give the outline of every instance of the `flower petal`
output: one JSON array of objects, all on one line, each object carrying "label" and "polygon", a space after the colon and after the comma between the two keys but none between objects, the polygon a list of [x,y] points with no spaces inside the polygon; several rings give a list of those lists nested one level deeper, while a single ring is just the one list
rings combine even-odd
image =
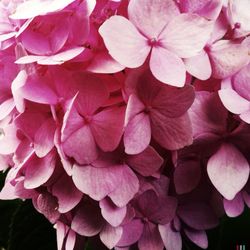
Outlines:
[{"label": "flower petal", "polygon": [[147,39],[141,35],[130,21],[125,18],[121,16],[112,16],[100,27],[99,31],[109,52],[111,56],[121,64],[127,67],[134,68],[138,67],[142,65],[146,59],[151,49],[147,42]]},{"label": "flower petal", "polygon": [[246,159],[238,149],[232,145],[223,143],[219,149],[209,160],[207,165],[207,169],[208,175],[210,179],[213,184],[217,189],[226,199],[231,200],[235,197],[238,192],[243,188],[247,181],[249,176],[249,165]]}]

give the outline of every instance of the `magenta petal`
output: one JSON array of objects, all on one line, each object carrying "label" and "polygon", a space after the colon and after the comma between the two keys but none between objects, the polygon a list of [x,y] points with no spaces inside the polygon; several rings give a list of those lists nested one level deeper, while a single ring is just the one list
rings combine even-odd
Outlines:
[{"label": "magenta petal", "polygon": [[126,207],[122,207],[120,208],[114,205],[108,198],[101,200],[100,203],[99,202],[101,210],[102,215],[107,222],[112,226],[116,227],[121,224],[125,217],[127,212],[127,208]]},{"label": "magenta petal", "polygon": [[206,249],[208,246],[208,239],[205,231],[198,231],[186,228],[185,227],[184,231],[188,238],[194,243],[198,246],[204,249]]},{"label": "magenta petal", "polygon": [[25,174],[24,187],[28,189],[33,189],[38,187],[45,183],[51,176],[53,174],[55,167],[56,161],[55,157],[55,153],[56,152],[52,151],[50,153],[43,158],[39,158],[34,154],[27,160],[23,166],[25,170]]},{"label": "magenta petal", "polygon": [[58,206],[58,211],[61,213],[65,213],[71,210],[79,203],[81,199],[83,194],[78,190],[76,188],[72,180],[68,175],[64,174],[61,178],[60,177],[52,187],[52,194],[56,197],[57,197],[59,208]]},{"label": "magenta petal", "polygon": [[121,227],[113,227],[108,224],[106,224],[102,230],[100,234],[100,238],[101,240],[104,244],[106,246],[110,249],[113,249],[119,241],[122,235],[123,231]]},{"label": "magenta petal", "polygon": [[160,81],[167,84],[178,87],[183,87],[185,83],[186,75],[186,71],[185,66],[182,60],[175,54],[169,50],[162,47],[153,47],[151,54],[150,61],[150,68],[154,76]]},{"label": "magenta petal", "polygon": [[142,34],[149,38],[154,38],[158,37],[160,33],[168,22],[173,18],[180,13],[177,4],[172,0],[163,0],[165,1],[151,0],[147,1],[141,0],[131,0],[129,3],[128,10],[129,20],[140,30]]},{"label": "magenta petal", "polygon": [[148,146],[150,142],[151,138],[151,130],[149,117],[148,115],[144,113],[139,113],[141,114],[136,115],[128,124],[126,128],[125,127],[124,138],[125,152],[128,154],[136,154],[140,153],[145,150]]},{"label": "magenta petal", "polygon": [[121,139],[123,132],[124,116],[124,112],[125,110],[122,106],[121,108],[117,107],[116,108],[112,108],[104,110],[100,112],[94,116],[91,125],[91,130],[97,144],[104,152],[108,151],[112,151],[116,149]]},{"label": "magenta petal", "polygon": [[138,241],[142,234],[144,225],[141,221],[140,219],[135,219],[133,220],[127,224],[126,223],[123,227],[123,233],[121,238],[117,245],[117,246],[122,247],[130,246]]},{"label": "magenta petal", "polygon": [[93,202],[89,200],[85,200],[78,208],[78,209],[72,221],[71,227],[74,231],[83,236],[87,236],[88,237],[96,235],[100,232],[103,226],[103,220],[101,216],[99,207]]},{"label": "magenta petal", "polygon": [[199,230],[204,230],[213,228],[217,226],[218,224],[218,219],[213,211],[210,206],[205,203],[197,202],[192,202],[194,203],[184,204],[178,207],[177,212],[177,213],[182,220],[189,226],[194,229]]},{"label": "magenta petal", "polygon": [[135,155],[131,155],[127,156],[126,163],[136,171],[142,175],[143,176],[150,176],[154,174],[159,170],[163,163],[163,159],[161,157],[153,147],[149,146],[144,151],[140,153]]},{"label": "magenta petal", "polygon": [[171,227],[171,223],[169,223],[165,225],[159,225],[159,231],[163,242],[166,249],[175,250],[181,250],[182,248],[182,239],[180,233],[178,232],[173,231]]},{"label": "magenta petal", "polygon": [[232,146],[234,145],[223,143],[219,149],[209,160],[207,165],[207,169],[208,175],[210,179],[213,184],[217,189],[226,199],[231,200],[235,197],[238,192],[243,188],[247,181],[249,176],[249,165],[247,161],[240,151],[236,147]]},{"label": "magenta petal", "polygon": [[164,247],[159,231],[157,226],[152,223],[148,222],[150,223],[145,223],[143,232],[141,237],[138,242],[138,246],[140,250],[163,250],[164,248]]},{"label": "magenta petal", "polygon": [[[147,42],[147,39],[141,35],[130,21],[121,16],[112,16],[100,27],[99,31],[109,52],[111,56],[121,64],[127,67],[134,68],[138,67],[142,65],[146,59],[151,49]],[[109,31],[112,30],[112,32]]]},{"label": "magenta petal", "polygon": [[243,213],[244,209],[244,201],[241,193],[238,193],[233,200],[228,200],[224,199],[223,201],[224,207],[226,214],[230,217],[236,217]]}]

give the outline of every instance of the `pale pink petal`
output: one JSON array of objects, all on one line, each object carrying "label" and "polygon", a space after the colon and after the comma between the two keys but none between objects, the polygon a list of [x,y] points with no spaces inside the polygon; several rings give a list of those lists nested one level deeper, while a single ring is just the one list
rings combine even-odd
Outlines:
[{"label": "pale pink petal", "polygon": [[209,159],[207,167],[208,176],[213,184],[217,189],[226,199],[231,200],[235,197],[238,192],[243,188],[247,181],[249,176],[249,165],[247,161],[240,151],[235,147],[233,145],[224,143],[216,153]]},{"label": "pale pink petal", "polygon": [[195,56],[199,54],[205,46],[209,39],[211,35],[213,27],[213,23],[204,18],[197,15],[188,13],[189,14],[182,14],[172,19],[163,31],[160,36],[160,41],[162,45],[167,49],[176,54],[182,58],[187,58]]},{"label": "pale pink petal", "polygon": [[178,87],[183,87],[185,83],[186,75],[186,71],[185,66],[182,60],[175,54],[169,50],[162,47],[154,47],[152,50],[150,60],[150,68],[154,76],[160,81],[167,84]]},{"label": "pale pink petal", "polygon": [[90,127],[94,137],[97,144],[104,152],[108,151],[112,151],[116,149],[121,139],[123,132],[124,117],[125,109],[124,107],[115,107],[117,108],[112,108],[104,110],[95,115],[92,120]]},{"label": "pale pink petal", "polygon": [[126,128],[125,127],[124,138],[125,152],[128,154],[136,154],[140,153],[145,150],[148,146],[150,142],[151,138],[151,132],[149,116],[147,114],[141,113],[137,115],[128,123],[128,124]]},{"label": "pale pink petal", "polygon": [[236,217],[242,214],[244,210],[244,201],[241,193],[238,193],[233,200],[228,200],[224,199],[223,201],[224,207],[226,214],[230,217]]},{"label": "pale pink petal", "polygon": [[13,98],[9,98],[11,99],[8,99],[0,104],[0,120],[4,119],[7,115],[9,115],[12,110],[14,109],[15,105]]},{"label": "pale pink petal", "polygon": [[91,60],[89,65],[87,66],[86,70],[90,72],[97,73],[116,73],[121,71],[126,67],[124,66],[123,66],[116,61],[109,55],[107,51],[105,51],[95,55]]},{"label": "pale pink petal", "polygon": [[203,50],[202,52],[197,55],[196,56],[184,59],[184,61],[187,71],[193,76],[201,80],[206,80],[211,76],[212,72],[212,70],[209,58],[206,52]]},{"label": "pale pink petal", "polygon": [[43,158],[39,158],[34,154],[27,160],[23,166],[25,170],[25,174],[24,187],[28,189],[31,189],[36,188],[42,185],[43,184],[50,178],[54,171],[56,162],[54,151],[51,151],[48,155]]},{"label": "pale pink petal", "polygon": [[141,0],[130,0],[128,8],[128,13],[129,19],[140,31],[144,35],[149,38],[157,38],[162,30],[171,19],[176,16],[180,13],[176,3],[172,0],[166,0],[162,1],[156,0],[147,0],[149,1]]},{"label": "pale pink petal", "polygon": [[16,19],[27,19],[32,18],[36,16],[45,15],[49,13],[61,10],[68,6],[71,3],[75,1],[73,0],[66,0],[60,1],[52,0],[54,1],[47,0],[43,1],[37,0],[34,0],[30,1],[26,1],[21,4],[19,4],[17,8],[13,14],[12,13],[11,18]]},{"label": "pale pink petal", "polygon": [[113,249],[119,241],[122,235],[123,229],[122,231],[122,227],[113,227],[108,224],[106,224],[100,233],[100,238],[101,240],[104,244],[106,246],[110,249]]},{"label": "pale pink petal", "polygon": [[56,197],[57,197],[59,208],[58,206],[58,211],[61,213],[65,213],[71,210],[79,203],[81,199],[83,194],[78,190],[76,188],[72,180],[68,175],[65,174],[59,178],[52,187],[52,194]]},{"label": "pale pink petal", "polygon": [[250,124],[250,110],[247,111],[239,115],[240,118],[247,123]]},{"label": "pale pink petal", "polygon": [[194,0],[181,0],[180,3],[180,8],[182,11],[183,12],[195,13],[208,19],[211,19],[216,20],[218,17],[220,13],[222,7],[223,1],[221,0],[202,0],[198,1]]},{"label": "pale pink petal", "polygon": [[235,114],[240,114],[246,112],[250,109],[250,102],[239,95],[235,90],[231,89],[220,89],[218,93],[223,104],[229,111]]},{"label": "pale pink petal", "polygon": [[184,231],[187,237],[194,243],[198,246],[204,249],[206,249],[208,246],[208,239],[205,231],[201,230],[201,231],[194,230],[187,228],[185,228]]},{"label": "pale pink petal", "polygon": [[129,97],[126,109],[125,118],[125,122],[124,126],[127,126],[128,122],[136,115],[143,111],[145,108],[145,106],[135,94],[131,94]]},{"label": "pale pink petal", "polygon": [[71,228],[77,233],[83,236],[87,236],[88,237],[96,235],[100,232],[103,226],[103,220],[101,216],[99,207],[93,202],[89,200],[85,200],[78,209],[72,221]]},{"label": "pale pink petal", "polygon": [[[142,65],[146,59],[151,49],[148,43],[146,38],[141,35],[130,21],[121,16],[113,16],[105,22],[100,28],[99,31],[109,52],[111,56],[121,64],[127,67],[134,68],[138,67]],[[109,31],[112,30],[112,32]]]},{"label": "pale pink petal", "polygon": [[66,235],[67,231],[66,233],[66,227],[62,222],[58,221],[55,225],[56,229],[57,243],[58,250],[62,250],[64,239]]},{"label": "pale pink petal", "polygon": [[72,230],[70,229],[68,233],[65,246],[65,250],[70,250],[74,249],[74,248],[76,241],[76,233]]},{"label": "pale pink petal", "polygon": [[169,223],[165,225],[160,225],[158,226],[161,237],[165,247],[170,250],[181,250],[182,248],[182,239],[180,233],[178,232],[173,231],[172,226],[171,228],[171,223]]},{"label": "pale pink petal", "polygon": [[241,44],[237,44],[230,41],[224,40],[220,40],[212,45],[209,52],[208,52],[210,60],[212,67],[212,75],[214,78],[223,79],[227,77],[231,76],[237,72],[246,65],[248,64],[249,60],[248,52],[248,48],[245,45]]}]

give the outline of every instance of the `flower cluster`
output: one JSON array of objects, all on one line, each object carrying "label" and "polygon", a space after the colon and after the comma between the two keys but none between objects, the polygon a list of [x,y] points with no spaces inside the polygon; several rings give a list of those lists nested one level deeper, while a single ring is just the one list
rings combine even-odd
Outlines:
[{"label": "flower cluster", "polygon": [[218,226],[221,215],[239,216],[243,211],[245,204],[250,207],[250,183],[249,179],[250,149],[250,32],[250,1],[246,0],[35,0],[1,0],[0,5],[0,170],[8,171],[4,187],[0,193],[0,199],[32,199],[35,208],[45,216],[56,227],[58,250],[79,250],[94,236],[95,242],[101,241],[104,249],[128,250],[132,247],[144,250],[181,250],[183,235],[202,248],[209,246],[205,230]]}]

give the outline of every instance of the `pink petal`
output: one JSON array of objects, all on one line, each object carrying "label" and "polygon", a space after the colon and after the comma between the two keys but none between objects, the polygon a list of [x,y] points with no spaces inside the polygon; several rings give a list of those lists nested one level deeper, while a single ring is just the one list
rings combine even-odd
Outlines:
[{"label": "pink petal", "polygon": [[241,193],[238,193],[233,200],[228,200],[224,199],[223,201],[224,207],[226,214],[230,217],[236,217],[242,214],[244,210],[244,201]]},{"label": "pink petal", "polygon": [[195,56],[199,54],[205,46],[209,39],[211,35],[213,27],[213,23],[204,18],[197,15],[188,13],[189,14],[181,14],[172,19],[163,31],[160,36],[160,41],[162,45],[167,49],[176,54],[182,58],[187,58]]},{"label": "pink petal", "polygon": [[248,48],[242,44],[237,44],[230,41],[224,40],[220,40],[212,45],[211,49],[210,47],[209,55],[212,67],[212,75],[214,78],[223,79],[233,75],[246,65],[248,64],[249,60],[248,52]]},{"label": "pink petal", "polygon": [[116,227],[120,225],[124,219],[126,215],[127,211],[126,207],[122,207],[120,208],[116,206],[107,198],[102,200],[99,202],[101,210],[102,215],[107,222],[112,226]]},{"label": "pink petal", "polygon": [[78,209],[72,221],[71,228],[77,233],[83,236],[89,237],[92,236],[97,235],[101,230],[103,226],[103,220],[101,216],[99,207],[93,202],[89,200],[85,200]]},{"label": "pink petal", "polygon": [[136,154],[140,153],[145,150],[148,146],[150,142],[151,138],[151,132],[149,116],[147,114],[141,113],[137,115],[128,123],[128,124],[126,128],[125,127],[124,138],[125,152],[128,154]]},{"label": "pink petal", "polygon": [[184,231],[188,238],[194,243],[198,246],[204,249],[206,249],[208,246],[208,239],[205,231],[198,231],[186,228],[185,227]]},{"label": "pink petal", "polygon": [[[138,67],[142,65],[146,59],[150,51],[150,47],[147,42],[147,39],[141,35],[130,21],[121,16],[112,16],[100,27],[99,31],[109,52],[111,56],[121,64],[127,67],[134,68]],[[112,32],[109,31],[112,30]]]},{"label": "pink petal", "polygon": [[141,236],[141,233],[142,235],[144,225],[140,219],[133,219],[133,220],[123,226],[123,233],[121,238],[117,245],[117,246],[121,247],[125,247],[133,244],[137,242]]},{"label": "pink petal", "polygon": [[6,116],[10,114],[11,111],[15,108],[15,104],[13,99],[11,98],[3,102],[1,102],[0,107],[0,120],[3,120]]},{"label": "pink petal", "polygon": [[116,227],[116,228],[111,226],[107,224],[106,224],[102,230],[100,234],[100,238],[101,240],[104,244],[106,246],[110,249],[113,249],[119,241],[122,235],[123,230],[122,229],[121,227]]},{"label": "pink petal", "polygon": [[249,165],[246,159],[238,149],[232,145],[223,143],[220,148],[209,160],[207,165],[207,169],[208,175],[210,179],[213,184],[217,189],[226,199],[231,200],[235,197],[238,192],[243,188],[247,181],[249,176]]},{"label": "pink petal", "polygon": [[178,232],[173,231],[171,227],[171,223],[169,223],[165,225],[160,225],[158,226],[161,237],[165,247],[167,248],[165,249],[176,250],[181,250],[182,248],[182,239],[180,233]]},{"label": "pink petal", "polygon": [[84,193],[88,195],[93,199],[96,200],[101,200],[104,198],[118,186],[118,179],[115,175],[114,171],[110,172],[105,168],[97,168],[90,166],[80,166],[74,165],[73,169],[72,174],[73,181],[78,189]]},{"label": "pink petal", "polygon": [[224,1],[218,0],[202,0],[198,2],[199,1],[193,0],[181,0],[180,3],[180,7],[183,13],[184,12],[195,13],[208,19],[211,19],[216,20],[218,17],[222,7],[222,2]]},{"label": "pink petal", "polygon": [[73,79],[74,79],[77,84],[77,88],[79,89],[79,95],[78,93],[76,104],[75,104],[77,109],[80,114],[85,115],[91,115],[101,106],[108,100],[109,94],[107,89],[103,82],[97,77],[93,75],[95,74],[75,74]]},{"label": "pink petal", "polygon": [[138,242],[138,246],[140,250],[163,250],[164,246],[160,236],[160,234],[157,226],[152,223],[148,222],[150,223],[145,223],[143,232],[141,237]]},{"label": "pink petal", "polygon": [[123,125],[127,126],[128,122],[138,114],[142,112],[145,108],[145,106],[135,94],[131,94],[129,97],[126,109],[125,120],[125,124]]},{"label": "pink petal", "polygon": [[104,152],[108,151],[112,151],[116,149],[121,139],[123,133],[124,115],[125,111],[124,107],[118,108],[120,107],[115,107],[117,108],[112,108],[104,110],[100,112],[94,116],[91,125],[91,130],[97,144]]},{"label": "pink petal", "polygon": [[45,156],[51,151],[54,146],[54,137],[56,126],[55,121],[52,119],[50,118],[46,120],[36,132],[34,139],[34,148],[37,155],[37,156],[41,158]]},{"label": "pink petal", "polygon": [[250,102],[239,95],[235,90],[231,89],[222,89],[220,90],[219,91],[219,95],[222,102],[225,107],[231,112],[235,114],[240,114],[245,112],[249,110],[250,108]]},{"label": "pink petal", "polygon": [[62,144],[62,147],[64,152],[68,157],[72,157],[80,164],[88,164],[94,161],[98,156],[98,150],[93,136],[90,128],[86,125],[85,125],[80,128],[72,133]]},{"label": "pink petal", "polygon": [[58,206],[58,211],[61,213],[65,213],[70,211],[71,210],[79,203],[81,199],[83,194],[78,190],[76,188],[72,180],[68,175],[64,174],[64,175],[60,177],[52,187],[52,194],[56,197],[57,197],[59,208]]},{"label": "pink petal", "polygon": [[132,0],[129,2],[128,11],[129,19],[140,31],[144,35],[149,38],[154,38],[158,37],[160,33],[169,21],[173,18],[180,13],[180,12],[176,4],[173,0],[157,1],[159,0],[150,0],[145,2],[144,0]]},{"label": "pink petal", "polygon": [[171,118],[165,117],[159,112],[151,112],[151,118],[152,136],[160,145],[169,150],[174,150],[179,149],[185,147],[183,146],[191,145],[193,140],[192,135],[192,129],[190,120],[187,114],[184,114],[183,116],[176,118]]},{"label": "pink petal", "polygon": [[76,233],[72,230],[70,229],[68,233],[65,246],[65,250],[69,250],[74,249],[76,241]]},{"label": "pink petal", "polygon": [[27,160],[23,166],[25,170],[25,176],[24,187],[28,189],[33,189],[38,187],[45,183],[50,178],[54,171],[55,167],[55,152],[51,151],[48,155],[43,158],[39,158],[34,154]]},{"label": "pink petal", "polygon": [[154,76],[160,81],[167,84],[178,87],[183,87],[185,83],[186,76],[186,72],[184,63],[183,62],[177,55],[173,53],[169,50],[162,47],[154,47],[152,50],[150,60],[150,68]]},{"label": "pink petal", "polygon": [[126,206],[129,202],[135,196],[139,189],[139,182],[137,177],[131,169],[125,165],[120,165],[121,171],[119,180],[119,184],[116,189],[112,191],[109,195],[111,199],[118,207],[122,207]]},{"label": "pink petal", "polygon": [[135,155],[131,155],[127,156],[126,163],[136,171],[142,175],[143,176],[150,176],[154,174],[159,170],[163,163],[163,159],[161,157],[153,147],[149,146],[144,151],[140,153]]},{"label": "pink petal", "polygon": [[187,71],[193,76],[201,80],[206,80],[211,77],[212,71],[212,70],[209,58],[206,52],[204,51],[203,51],[197,55],[196,56],[184,59],[184,61]]}]

